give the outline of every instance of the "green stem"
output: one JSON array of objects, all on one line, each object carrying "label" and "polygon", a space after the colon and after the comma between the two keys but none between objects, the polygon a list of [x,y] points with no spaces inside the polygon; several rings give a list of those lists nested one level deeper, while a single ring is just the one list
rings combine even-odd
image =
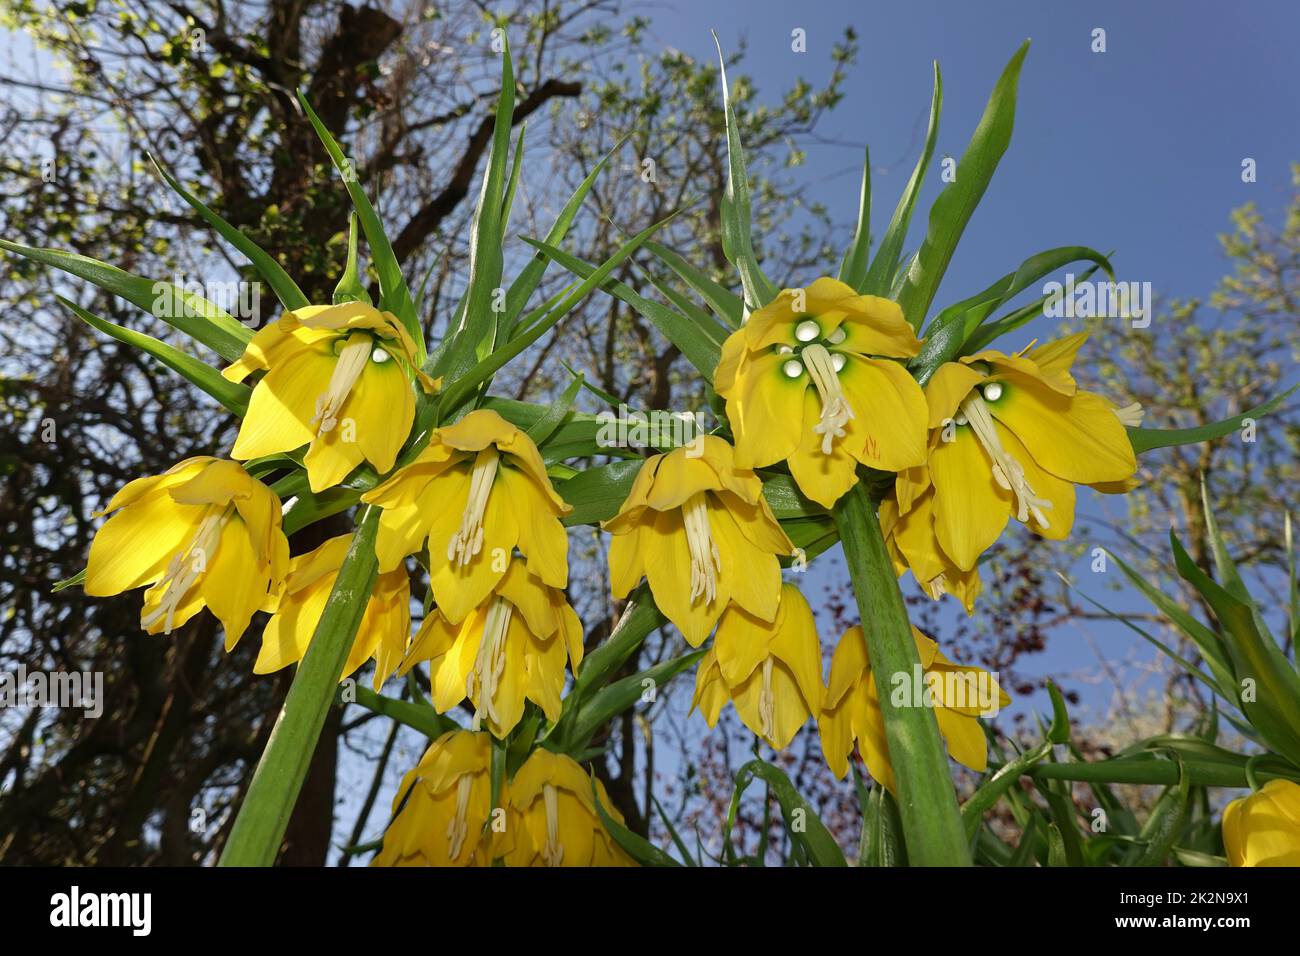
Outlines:
[{"label": "green stem", "polygon": [[888,690],[893,675],[904,674],[909,682],[920,663],[907,612],[868,490],[859,482],[837,502],[834,513],[866,637],[869,656],[884,719],[888,749],[897,784],[897,796],[909,862],[918,866],[970,865],[971,860],[944,747],[932,708],[926,706],[894,707]]},{"label": "green stem", "polygon": [[283,708],[260,760],[219,862],[221,866],[272,866],[304,780],[343,669],[370,596],[378,566],[374,548],[380,509],[368,506],[361,515],[355,533],[306,654],[298,668]]}]

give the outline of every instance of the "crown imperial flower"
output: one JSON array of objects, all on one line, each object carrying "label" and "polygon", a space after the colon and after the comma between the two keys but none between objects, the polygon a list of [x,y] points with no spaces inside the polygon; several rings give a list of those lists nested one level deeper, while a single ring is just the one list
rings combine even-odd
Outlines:
[{"label": "crown imperial flower", "polygon": [[330,306],[309,306],[287,313],[252,337],[240,358],[221,373],[235,383],[262,369],[266,373],[256,384],[231,455],[234,459],[245,460],[309,446],[304,461],[313,493],[336,485],[365,460],[382,474],[390,470],[409,433],[416,409],[412,380],[431,393],[436,384],[415,367],[416,344],[396,317],[359,301]]},{"label": "crown imperial flower", "polygon": [[762,495],[762,482],[751,470],[736,466],[732,447],[716,436],[703,436],[698,456],[684,446],[647,459],[639,470],[630,493],[617,514],[601,526],[612,534],[609,556],[612,592],[615,598],[625,597],[642,577],[647,578],[658,608],[679,628],[691,646],[700,646],[730,603],[746,609],[757,618],[770,622],[776,613],[780,581],[779,554],[792,554],[795,548],[780,527]]},{"label": "crown imperial flower", "polygon": [[88,595],[108,596],[146,585],[140,625],[149,633],[171,633],[206,605],[222,623],[226,633],[226,650],[233,648],[255,612],[274,601],[288,566],[288,544],[281,526],[281,503],[273,491],[252,477],[238,463],[210,457],[195,457],[178,463],[162,475],[139,478],[125,485],[96,516],[117,512],[98,530],[91,545],[84,586]]},{"label": "crown imperial flower", "polygon": [[861,295],[840,280],[819,277],[808,289],[785,289],[770,304],[752,314],[744,326],[726,339],[713,384],[725,402],[736,439],[736,460],[739,467],[755,468],[786,460],[801,492],[828,508],[855,484],[857,464],[891,472],[924,462],[926,406],[920,387],[898,360],[917,355],[921,345],[896,302],[874,296]]}]

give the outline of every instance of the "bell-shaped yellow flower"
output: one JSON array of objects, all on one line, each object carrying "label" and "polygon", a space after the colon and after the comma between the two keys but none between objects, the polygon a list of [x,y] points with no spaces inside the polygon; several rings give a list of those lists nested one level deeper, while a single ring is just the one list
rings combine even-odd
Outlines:
[{"label": "bell-shaped yellow flower", "polygon": [[516,556],[494,592],[460,622],[453,623],[436,607],[428,613],[401,668],[403,674],[418,662],[429,660],[433,704],[439,712],[446,713],[468,697],[475,706],[472,728],[477,731],[484,722],[495,736],[505,738],[522,717],[526,698],[535,702],[552,722],[559,719],[567,658],[575,672],[583,656],[583,626],[561,589],[550,587],[528,569],[524,561]]},{"label": "bell-shaped yellow flower", "polygon": [[[258,674],[271,673],[301,660],[314,634],[352,539],[349,533],[330,539],[314,550],[291,560],[280,599],[263,633],[262,645],[253,670]],[[377,578],[340,679],[347,678],[372,656],[376,662],[373,686],[377,691],[400,664],[408,643],[410,628],[410,583],[406,568],[400,567]]]},{"label": "bell-shaped yellow flower", "polygon": [[896,471],[924,462],[926,407],[921,389],[902,364],[888,359],[914,357],[921,345],[897,304],[887,299],[859,294],[839,280],[819,278],[806,289],[785,289],[726,340],[713,385],[725,402],[736,440],[736,461],[743,468],[763,467],[785,459],[802,493],[828,508],[855,483],[857,463],[885,471]]},{"label": "bell-shaped yellow flower", "polygon": [[1222,836],[1230,866],[1243,867],[1282,866],[1300,866],[1300,785],[1288,780],[1275,779],[1267,781],[1258,792],[1231,802],[1224,808],[1222,820]]},{"label": "bell-shaped yellow flower", "polygon": [[[887,675],[892,702],[897,706],[931,706],[950,757],[970,769],[981,773],[987,766],[987,741],[977,718],[1011,704],[991,673],[977,667],[958,664],[943,656],[935,642],[913,627],[912,631],[920,659],[920,673]],[[848,760],[856,741],[872,777],[892,793],[897,789],[889,754],[875,676],[870,665],[865,635],[860,625],[846,630],[833,656],[829,683],[819,724],[822,752],[832,772],[841,779],[848,773]]]},{"label": "bell-shaped yellow flower", "polygon": [[780,602],[774,622],[765,622],[737,606],[728,609],[721,619],[713,644],[699,664],[692,710],[698,707],[710,727],[715,726],[725,702],[732,700],[743,723],[776,750],[785,748],[810,716],[820,713],[823,697],[821,649],[811,608],[798,589],[789,583],[781,585]]},{"label": "bell-shaped yellow flower", "polygon": [[313,493],[336,485],[364,460],[382,474],[390,470],[409,433],[415,412],[414,380],[429,393],[436,385],[416,367],[416,344],[395,316],[358,301],[331,306],[310,306],[287,313],[252,336],[242,357],[222,372],[227,379],[238,382],[260,369],[267,373],[256,383],[231,456],[242,461],[309,445],[304,461]]},{"label": "bell-shaped yellow flower", "polygon": [[[892,495],[884,499],[879,505],[879,520],[896,573],[901,575],[910,569],[919,584],[933,600],[938,600],[945,594],[952,594],[962,603],[968,614],[973,613],[975,601],[982,589],[978,566],[963,571],[950,561],[939,545],[933,526],[933,489],[928,486],[907,512],[900,515],[898,499]],[[914,468],[907,471],[914,472],[924,469]],[[899,486],[905,473],[900,473]]]},{"label": "bell-shaped yellow flower", "polygon": [[140,625],[150,634],[171,633],[206,605],[224,626],[226,650],[233,649],[255,611],[272,603],[284,579],[289,560],[288,543],[281,526],[282,506],[276,494],[251,476],[237,462],[199,456],[180,462],[161,475],[137,479],[125,485],[96,517],[117,511],[97,532],[91,546],[85,580],[86,593],[104,597],[147,585]]},{"label": "bell-shaped yellow flower", "polygon": [[384,835],[382,848],[370,865],[374,866],[485,866],[491,862],[493,834],[487,827],[492,817],[490,765],[491,745],[487,734],[455,729],[442,735],[430,746],[418,765],[404,776],[393,802],[394,817]]},{"label": "bell-shaped yellow flower", "polygon": [[685,446],[648,458],[639,471],[630,492],[616,516],[601,525],[612,534],[609,556],[612,594],[624,598],[643,577],[647,579],[658,609],[681,630],[691,647],[701,645],[730,602],[769,624],[777,613],[780,583],[779,554],[792,554],[795,548],[778,524],[762,494],[762,481],[749,469],[736,466],[733,447],[716,436],[703,436],[696,452]]},{"label": "bell-shaped yellow flower", "polygon": [[[571,757],[539,748],[532,753],[516,773],[510,784],[505,834],[499,835],[496,846],[506,865],[513,867],[547,867],[632,866],[637,865],[614,840],[601,820],[593,795],[593,781]],[[595,784],[602,807],[609,816],[622,824],[623,817],[611,802],[602,783],[596,779]]]},{"label": "bell-shaped yellow flower", "polygon": [[925,389],[930,425],[940,439],[932,442],[927,468],[915,478],[899,478],[922,488],[928,483],[934,488],[933,515],[935,535],[946,556],[960,569],[969,571],[1013,516],[1041,536],[1059,540],[1067,536],[1073,524],[1076,484],[1089,484],[1104,492],[1127,491],[1138,466],[1125,426],[1141,422],[1141,407],[1135,404],[1121,409],[1099,395],[1079,389],[1069,370],[1087,333],[1080,333],[1013,355],[988,350],[939,367]]},{"label": "bell-shaped yellow flower", "polygon": [[551,588],[567,586],[567,537],[560,518],[572,510],[554,490],[535,442],[492,410],[475,410],[453,425],[437,428],[419,456],[361,499],[383,508],[376,544],[380,572],[390,571],[428,542],[430,586],[442,616],[451,624],[459,623],[488,597],[506,573],[515,548],[526,558],[529,571]]}]

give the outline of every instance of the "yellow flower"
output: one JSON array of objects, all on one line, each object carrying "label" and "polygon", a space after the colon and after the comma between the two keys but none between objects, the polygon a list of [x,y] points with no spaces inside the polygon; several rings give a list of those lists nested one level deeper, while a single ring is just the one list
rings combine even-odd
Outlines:
[{"label": "yellow flower", "polygon": [[151,634],[172,632],[206,605],[224,626],[226,650],[234,647],[254,612],[272,602],[282,584],[288,562],[288,544],[281,526],[282,505],[275,493],[234,462],[208,457],[183,460],[161,475],[137,479],[125,485],[96,517],[117,511],[98,531],[91,545],[85,580],[86,593],[96,596],[113,595],[145,585],[152,585],[145,593],[140,625]]},{"label": "yellow flower", "polygon": [[358,301],[331,306],[311,306],[287,313],[252,337],[241,358],[223,371],[223,376],[237,383],[259,369],[267,373],[256,383],[231,456],[244,461],[309,445],[304,461],[313,493],[337,485],[365,459],[381,474],[390,470],[409,433],[415,411],[414,378],[429,393],[436,385],[415,367],[416,344],[395,316]]},{"label": "yellow flower", "polygon": [[[990,673],[977,667],[954,663],[940,652],[936,643],[912,627],[922,669],[921,673],[888,675],[892,702],[897,706],[932,706],[950,757],[972,770],[982,772],[987,766],[987,741],[977,718],[1011,703]],[[860,625],[846,630],[833,656],[829,683],[819,724],[822,752],[832,772],[841,780],[848,771],[848,760],[856,740],[871,776],[891,792],[895,792],[895,779],[889,755],[875,676],[871,670],[865,635]]]},{"label": "yellow flower", "polygon": [[919,490],[932,483],[934,530],[940,547],[957,568],[968,571],[997,538],[1012,515],[1044,538],[1064,539],[1073,525],[1076,484],[1089,484],[1104,492],[1129,490],[1137,462],[1125,427],[1141,422],[1141,407],[1137,404],[1120,409],[1101,396],[1078,389],[1069,369],[1087,333],[1081,333],[1013,355],[988,350],[939,367],[925,389],[930,425],[940,438],[932,443],[927,468],[914,477],[899,476],[899,482],[911,482]]},{"label": "yellow flower", "polygon": [[[879,519],[896,573],[900,575],[911,569],[918,583],[932,599],[937,600],[947,593],[953,594],[964,606],[968,614],[973,613],[974,603],[983,588],[977,565],[968,570],[962,570],[950,561],[939,545],[933,526],[933,489],[928,486],[907,512],[900,515],[898,499],[892,495],[884,499],[879,505]],[[902,485],[904,473],[900,473],[898,485]],[[909,469],[912,473],[924,469]]]},{"label": "yellow flower", "polygon": [[1300,785],[1288,780],[1274,779],[1264,784],[1259,791],[1230,803],[1224,809],[1222,821],[1222,836],[1230,866],[1300,866]]},{"label": "yellow flower", "polygon": [[418,662],[429,660],[433,706],[444,714],[468,697],[475,705],[472,728],[477,731],[484,721],[495,736],[502,739],[515,727],[523,714],[525,698],[537,703],[551,722],[560,718],[566,656],[575,672],[583,656],[583,627],[561,589],[547,586],[516,556],[493,594],[457,624],[452,622],[436,607],[428,613],[401,668],[403,674]]},{"label": "yellow flower", "polygon": [[698,707],[710,727],[715,726],[725,702],[732,700],[743,723],[777,751],[787,746],[809,717],[820,712],[823,697],[821,649],[811,608],[795,586],[783,583],[780,592],[780,605],[774,622],[765,622],[734,606],[721,619],[713,644],[699,664],[692,710]]},{"label": "yellow flower", "polygon": [[736,467],[733,448],[716,436],[704,436],[697,455],[684,446],[646,459],[617,515],[601,525],[612,534],[609,559],[613,597],[622,598],[645,576],[659,609],[679,628],[692,647],[701,645],[730,601],[764,622],[771,622],[777,612],[780,581],[779,555],[795,551],[763,497],[761,480],[749,469]]},{"label": "yellow flower", "polygon": [[840,281],[821,277],[805,290],[785,289],[725,341],[714,384],[718,394],[726,399],[727,413],[736,437],[736,461],[740,467],[755,468],[786,460],[802,493],[828,508],[854,484],[857,463],[885,471],[895,471],[924,462],[926,408],[922,390],[900,362],[887,360],[918,355],[920,343],[896,302],[860,294]]},{"label": "yellow flower", "polygon": [[[271,673],[301,660],[314,634],[352,539],[349,533],[330,539],[310,553],[294,557],[291,561],[279,601],[263,633],[262,645],[253,670],[258,674]],[[346,678],[373,656],[377,662],[372,686],[378,690],[400,663],[408,642],[410,625],[410,584],[406,568],[401,567],[378,576],[340,679]]]},{"label": "yellow flower", "polygon": [[515,547],[527,560],[529,570],[551,588],[567,586],[567,537],[560,518],[572,510],[555,492],[538,449],[526,434],[490,410],[475,410],[453,425],[437,429],[417,458],[361,499],[383,508],[376,545],[380,572],[392,570],[408,555],[419,551],[427,539],[431,589],[443,617],[455,625],[484,601],[505,574]]},{"label": "yellow flower", "polygon": [[[547,866],[551,867],[632,866],[637,865],[614,840],[602,822],[594,801],[591,778],[568,756],[537,748],[528,758],[510,782],[506,832],[497,844],[507,866],[518,867]],[[606,813],[621,824],[624,818],[610,801],[603,784],[597,779],[595,783],[601,804]]]},{"label": "yellow flower", "polygon": [[393,802],[394,818],[383,836],[383,846],[370,865],[374,866],[482,866],[491,863],[491,834],[484,831],[491,818],[490,740],[486,734],[454,729],[442,735],[430,746],[418,765],[404,776]]}]

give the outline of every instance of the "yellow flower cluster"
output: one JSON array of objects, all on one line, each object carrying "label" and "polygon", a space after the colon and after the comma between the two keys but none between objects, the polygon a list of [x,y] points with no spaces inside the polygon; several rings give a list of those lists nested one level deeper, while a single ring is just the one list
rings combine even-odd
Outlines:
[{"label": "yellow flower cluster", "polygon": [[[197,457],[120,490],[92,547],[85,587],[101,596],[147,585],[141,623],[149,632],[170,631],[207,605],[224,626],[232,648],[257,610],[270,612],[255,672],[270,673],[303,659],[350,545],[346,534],[290,559],[277,496],[237,462],[306,450],[302,459],[313,494],[334,488],[364,463],[384,478],[360,499],[381,510],[375,547],[379,570],[341,679],[374,659],[374,686],[426,663],[433,706],[444,715],[465,704],[471,729],[444,734],[404,779],[377,863],[559,865],[630,862],[604,827],[596,799],[617,819],[604,794],[569,757],[536,748],[491,801],[491,739],[511,736],[532,701],[552,726],[560,719],[565,682],[584,659],[584,629],[568,599],[568,540],[562,519],[573,510],[556,491],[534,440],[494,411],[479,408],[435,430],[407,463],[393,471],[414,422],[417,394],[438,387],[416,365],[416,345],[394,315],[357,302],[298,309],[259,332],[224,374],[235,382],[259,373],[230,461]],[[829,509],[859,480],[860,466],[897,475],[879,512],[898,574],[910,569],[932,597],[952,590],[969,609],[979,590],[977,562],[1013,516],[1038,534],[1063,538],[1072,524],[1076,483],[1114,492],[1130,486],[1137,464],[1123,428],[1139,415],[1078,388],[1069,372],[1081,335],[1011,355],[988,351],[940,367],[923,390],[905,365],[922,347],[897,304],[824,277],[805,289],[785,289],[725,341],[715,379],[736,444],[717,435],[646,458],[617,514],[608,520],[610,591],[619,600],[645,580],[658,608],[695,648],[714,638],[698,667],[693,704],[713,727],[729,700],[747,727],[774,748],[785,748],[809,718],[816,718],[827,763],[842,778],[856,744],[875,780],[894,789],[879,695],[920,694],[933,709],[952,758],[977,771],[986,767],[986,746],[977,718],[1008,702],[989,673],[949,661],[930,638],[915,632],[921,672],[876,680],[862,627],[847,630],[832,657],[828,685],[812,610],[797,588],[781,580],[781,559],[802,557],[768,506],[756,468],[787,467],[803,496]],[[413,639],[407,561],[414,554],[429,573],[431,603]]]}]

